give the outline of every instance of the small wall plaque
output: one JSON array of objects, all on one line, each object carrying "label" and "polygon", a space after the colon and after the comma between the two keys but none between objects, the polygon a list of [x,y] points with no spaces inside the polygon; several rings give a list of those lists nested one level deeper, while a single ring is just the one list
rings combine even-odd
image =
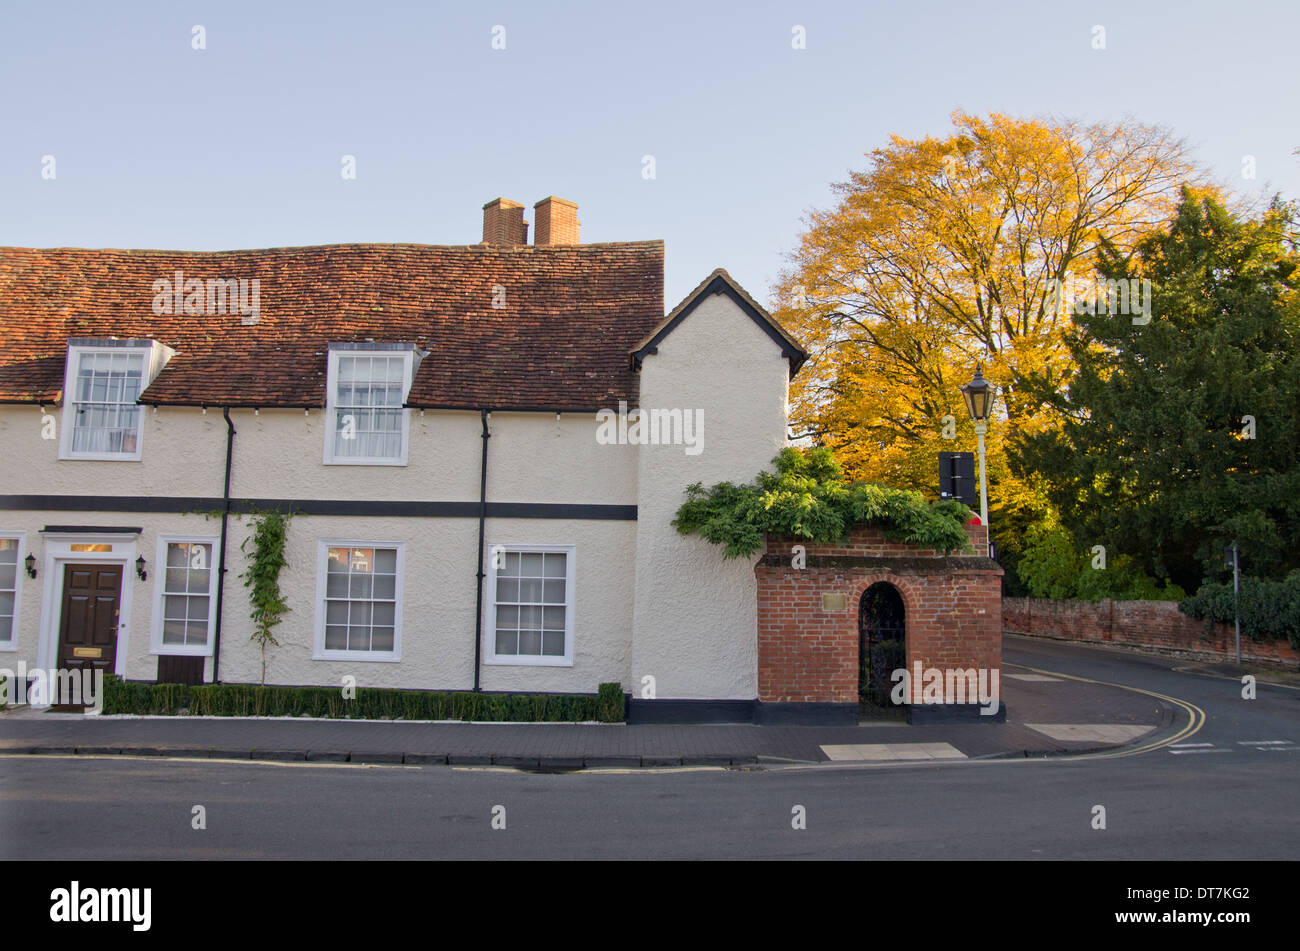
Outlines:
[{"label": "small wall plaque", "polygon": [[823,593],[822,597],[823,611],[842,611],[846,609],[846,596],[842,593]]},{"label": "small wall plaque", "polygon": [[75,647],[73,651],[73,657],[80,658],[97,659],[102,658],[102,648]]}]

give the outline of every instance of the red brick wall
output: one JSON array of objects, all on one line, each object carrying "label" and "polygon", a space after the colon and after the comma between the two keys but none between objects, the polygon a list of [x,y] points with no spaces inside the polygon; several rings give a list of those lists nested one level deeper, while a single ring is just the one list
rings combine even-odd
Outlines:
[{"label": "red brick wall", "polygon": [[[1001,643],[1000,570],[981,555],[987,551],[986,528],[974,525],[966,527],[974,550],[943,558],[937,552],[887,540],[877,528],[856,528],[846,545],[814,545],[794,539],[768,539],[766,557],[758,563],[758,660],[759,700],[771,702],[856,702],[858,695],[858,608],[861,595],[874,582],[885,581],[897,587],[905,606],[907,663],[910,671],[918,660],[923,667],[1000,669]],[[836,556],[883,558],[883,563],[873,567],[816,566],[813,559]],[[791,567],[793,545],[804,544],[809,566],[801,570]],[[824,610],[822,594],[844,594],[843,610]],[[921,683],[915,683],[918,700]]]},{"label": "red brick wall", "polygon": [[[1175,602],[1155,601],[1104,601],[1092,602],[1027,598],[1005,598],[1002,603],[1003,628],[1008,632],[1053,637],[1072,641],[1110,643],[1170,652],[1180,652],[1211,657],[1235,658],[1235,634],[1233,624],[1216,623],[1208,635],[1203,621],[1182,615]],[[1242,658],[1298,666],[1300,655],[1285,642],[1255,642],[1243,636]]]}]

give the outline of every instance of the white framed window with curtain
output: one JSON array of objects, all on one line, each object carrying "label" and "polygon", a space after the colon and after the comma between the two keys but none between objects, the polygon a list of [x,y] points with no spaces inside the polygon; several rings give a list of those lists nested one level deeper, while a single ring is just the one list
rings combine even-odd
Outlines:
[{"label": "white framed window with curtain", "polygon": [[138,346],[97,346],[73,345],[69,347],[64,393],[64,408],[59,457],[66,459],[110,460],[136,461],[141,458],[143,408],[135,401],[150,381],[152,346],[148,343]]},{"label": "white framed window with curtain", "polygon": [[0,650],[16,650],[21,592],[25,568],[22,560],[25,556],[25,534],[20,532],[0,533]]},{"label": "white framed window with curtain", "polygon": [[401,647],[404,556],[404,542],[335,539],[320,541],[318,545],[318,576],[314,660],[400,661]]},{"label": "white framed window with curtain", "polygon": [[485,663],[498,665],[573,666],[575,549],[573,545],[500,544],[486,547],[487,613],[484,636],[486,642]]},{"label": "white framed window with curtain", "polygon": [[364,349],[354,345],[332,344],[329,353],[324,463],[339,465],[407,465],[410,410],[403,409],[411,384],[415,353],[412,346],[396,344],[380,349]]},{"label": "white framed window with curtain", "polygon": [[151,652],[155,654],[211,656],[213,649],[216,618],[215,603],[216,580],[218,572],[219,539],[215,536],[160,535],[158,541],[156,558],[151,575],[154,581],[154,604],[151,629]]}]

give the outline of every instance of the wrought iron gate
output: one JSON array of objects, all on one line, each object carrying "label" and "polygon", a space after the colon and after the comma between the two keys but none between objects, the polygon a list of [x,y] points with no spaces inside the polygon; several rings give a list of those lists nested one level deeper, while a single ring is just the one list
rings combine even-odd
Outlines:
[{"label": "wrought iron gate", "polygon": [[859,715],[867,718],[903,717],[907,714],[905,706],[893,704],[890,699],[892,671],[906,666],[905,625],[905,608],[900,594],[894,586],[885,582],[877,582],[865,590],[859,602]]}]

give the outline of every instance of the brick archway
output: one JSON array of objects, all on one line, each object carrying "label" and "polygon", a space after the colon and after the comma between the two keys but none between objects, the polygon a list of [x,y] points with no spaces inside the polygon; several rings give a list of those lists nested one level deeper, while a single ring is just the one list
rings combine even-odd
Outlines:
[{"label": "brick archway", "polygon": [[[904,602],[906,655],[909,671],[919,662],[923,667],[999,669],[1001,640],[1000,567],[979,552],[987,551],[986,529],[978,525],[966,526],[972,550],[948,555],[886,539],[877,528],[855,528],[846,544],[812,545],[789,539],[768,539],[767,553],[755,567],[758,583],[758,699],[764,703],[832,706],[856,712],[859,662],[858,604],[869,585],[882,581],[895,586]],[[793,544],[805,545],[806,567],[794,568],[790,554]]]}]

